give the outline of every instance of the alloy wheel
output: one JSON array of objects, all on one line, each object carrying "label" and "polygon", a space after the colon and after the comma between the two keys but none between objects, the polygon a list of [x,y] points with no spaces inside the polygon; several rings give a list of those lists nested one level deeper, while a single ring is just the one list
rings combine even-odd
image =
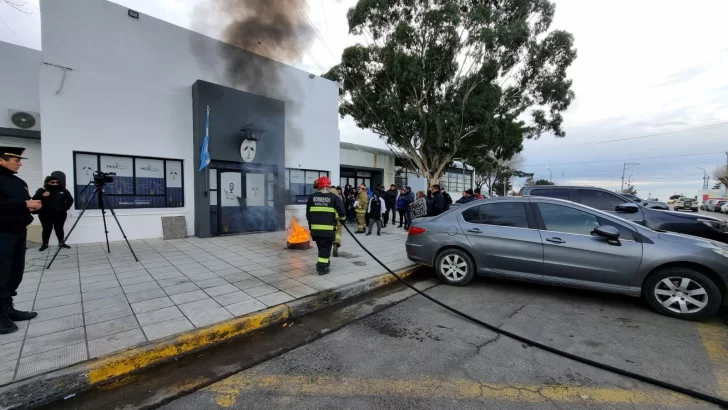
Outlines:
[{"label": "alloy wheel", "polygon": [[669,277],[661,280],[655,285],[654,294],[658,302],[664,307],[674,312],[683,314],[700,312],[708,303],[708,294],[703,286],[699,283],[689,278],[681,277]]},{"label": "alloy wheel", "polygon": [[458,282],[465,278],[468,272],[467,262],[460,255],[454,254],[450,254],[443,257],[440,266],[440,270],[443,276],[453,282]]}]

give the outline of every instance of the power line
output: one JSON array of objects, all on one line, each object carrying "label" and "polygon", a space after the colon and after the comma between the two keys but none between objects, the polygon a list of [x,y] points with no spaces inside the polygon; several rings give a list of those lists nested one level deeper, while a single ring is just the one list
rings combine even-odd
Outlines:
[{"label": "power line", "polygon": [[728,122],[722,122],[724,123],[719,123],[702,126],[668,132],[631,137],[586,143],[566,145],[556,147],[534,150],[525,151],[524,153],[530,153],[550,151],[564,149],[562,148],[589,146],[624,141],[654,137],[658,136],[673,135],[687,132],[709,130],[719,128],[728,127]]},{"label": "power line", "polygon": [[647,160],[651,159],[672,158],[706,155],[712,155],[721,154],[718,152],[707,152],[709,153],[704,153],[686,154],[666,156],[644,157],[638,158],[618,159],[608,160],[586,161],[577,162],[557,163],[552,163],[532,164],[526,165],[523,167],[543,166],[560,165],[583,164],[603,163],[612,162],[621,162],[635,160]]}]

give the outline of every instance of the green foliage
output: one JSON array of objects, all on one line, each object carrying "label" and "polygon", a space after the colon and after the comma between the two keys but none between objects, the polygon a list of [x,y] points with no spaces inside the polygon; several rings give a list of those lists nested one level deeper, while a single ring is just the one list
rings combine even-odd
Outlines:
[{"label": "green foliage", "polygon": [[630,194],[636,196],[637,196],[637,191],[634,185],[628,184],[627,187],[622,190],[623,193]]},{"label": "green foliage", "polygon": [[540,179],[533,182],[533,185],[554,185],[554,183],[548,180],[544,179]]},{"label": "green foliage", "polygon": [[[536,138],[546,131],[563,138],[562,115],[574,97],[566,71],[576,57],[572,35],[561,30],[547,31],[553,19],[555,7],[549,0],[360,0],[347,14],[350,33],[371,38],[369,45],[356,44],[344,50],[341,63],[323,75],[339,83],[342,100],[339,110],[341,116],[351,115],[359,127],[373,130],[389,144],[401,148],[432,183],[439,180],[447,164],[455,158],[465,158],[469,165],[484,157],[507,159],[521,150],[523,138]],[[531,122],[522,121],[530,113]]]}]

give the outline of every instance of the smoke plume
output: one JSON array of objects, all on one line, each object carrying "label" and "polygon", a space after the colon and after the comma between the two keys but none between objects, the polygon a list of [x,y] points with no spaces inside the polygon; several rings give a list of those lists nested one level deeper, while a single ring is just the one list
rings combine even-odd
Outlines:
[{"label": "smoke plume", "polygon": [[[207,0],[198,6],[192,24],[193,30],[219,37],[224,43],[219,50],[209,50],[207,41],[193,43],[193,50],[200,63],[209,65],[212,61],[222,61],[225,80],[235,87],[256,94],[286,101],[286,116],[296,115],[300,109],[302,95],[298,86],[290,81],[284,81],[282,70],[280,66],[262,58],[252,58],[246,53],[240,53],[240,48],[288,65],[302,61],[303,56],[310,47],[315,34],[305,14],[308,10],[306,0]],[[300,130],[290,125],[287,140],[294,148],[300,148],[302,138]]]}]

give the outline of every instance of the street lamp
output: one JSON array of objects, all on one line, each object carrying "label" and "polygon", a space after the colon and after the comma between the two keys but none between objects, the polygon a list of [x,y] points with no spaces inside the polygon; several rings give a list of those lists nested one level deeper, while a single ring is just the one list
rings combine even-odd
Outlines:
[{"label": "street lamp", "polygon": [[704,168],[698,167],[696,168],[704,171],[703,182],[703,190],[708,189],[709,181],[708,172]]},{"label": "street lamp", "polygon": [[635,175],[635,173],[633,173],[629,176],[628,181],[628,186],[631,185],[631,177]]},{"label": "street lamp", "polygon": [[552,182],[552,172],[550,168],[551,167],[546,167],[549,171],[550,175],[549,182]]}]

